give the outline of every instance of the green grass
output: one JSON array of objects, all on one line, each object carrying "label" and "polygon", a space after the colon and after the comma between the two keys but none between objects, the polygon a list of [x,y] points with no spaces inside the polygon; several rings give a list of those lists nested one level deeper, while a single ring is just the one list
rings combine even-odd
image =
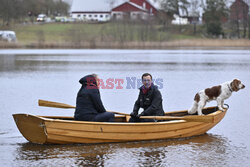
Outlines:
[{"label": "green grass", "polygon": [[15,31],[19,42],[27,44],[28,43],[30,43],[35,42],[39,40],[39,33],[43,32],[45,41],[49,42],[54,41],[62,41],[63,39],[62,37],[64,33],[68,31],[72,26],[71,24],[41,24],[37,25],[25,25],[27,26],[20,25],[12,29]]},{"label": "green grass", "polygon": [[158,42],[163,41],[167,41],[177,39],[188,39],[199,38],[199,35],[195,36],[193,34],[193,26],[182,26],[181,28],[178,26],[172,26],[166,30],[161,30],[161,26],[157,25],[153,26],[148,24],[141,24],[133,23],[135,24],[115,23],[92,24],[74,23],[65,23],[67,24],[59,23],[48,23],[50,24],[23,25],[19,25],[11,29],[16,32],[19,43],[24,44],[36,43],[40,41],[50,43],[76,42],[89,41],[91,40],[96,41],[110,42],[143,41]]}]

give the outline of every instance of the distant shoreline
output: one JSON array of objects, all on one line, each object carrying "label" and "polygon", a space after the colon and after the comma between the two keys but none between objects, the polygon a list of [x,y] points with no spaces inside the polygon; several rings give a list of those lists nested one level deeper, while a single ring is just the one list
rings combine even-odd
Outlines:
[{"label": "distant shoreline", "polygon": [[167,30],[163,29],[161,25],[150,26],[149,24],[133,23],[109,22],[111,23],[95,24],[69,23],[29,24],[27,25],[16,25],[9,28],[11,30],[15,32],[17,37],[17,43],[5,43],[0,41],[0,48],[38,49],[38,48],[45,49],[158,49],[201,48],[217,49],[224,48],[250,48],[250,39],[233,39],[227,38],[223,39],[217,38],[206,38],[203,26],[197,26],[197,32],[194,36],[192,25],[181,26],[171,25]]},{"label": "distant shoreline", "polygon": [[179,40],[173,40],[161,42],[122,42],[124,43],[118,42],[101,42],[95,41],[76,43],[69,42],[59,43],[55,42],[51,43],[52,42],[36,43],[24,44],[14,43],[0,42],[0,49],[12,49],[10,48],[17,49],[64,49],[62,48],[69,49],[170,49],[187,48],[185,49],[192,48],[209,48],[214,49],[237,48],[250,49],[250,40],[244,39],[234,39],[236,40],[230,39],[183,39]]}]

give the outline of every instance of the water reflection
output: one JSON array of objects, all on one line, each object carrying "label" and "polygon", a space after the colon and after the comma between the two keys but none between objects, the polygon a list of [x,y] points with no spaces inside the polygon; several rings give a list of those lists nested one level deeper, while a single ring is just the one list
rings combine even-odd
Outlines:
[{"label": "water reflection", "polygon": [[174,164],[198,166],[212,166],[212,164],[217,166],[226,165],[226,166],[232,164],[233,159],[240,160],[240,157],[234,157],[238,154],[244,151],[244,148],[238,148],[230,144],[228,139],[221,136],[210,134],[206,134],[200,136],[183,139],[177,139],[153,141],[118,143],[103,144],[83,145],[39,145],[28,143],[20,144],[20,147],[16,150],[17,154],[16,161],[21,162],[39,162],[40,165],[52,165],[61,161],[63,161],[64,166],[75,164],[77,166],[121,166],[170,166]]},{"label": "water reflection", "polygon": [[182,56],[178,55],[178,51],[176,54],[172,54],[163,55],[161,54],[147,57],[147,55],[141,59],[139,55],[136,54],[128,56],[127,58],[116,56],[112,57],[108,56],[106,57],[98,55],[52,55],[54,56],[48,55],[0,55],[0,72],[18,72],[51,71],[73,71],[94,69],[105,70],[124,70],[122,71],[132,70],[133,71],[141,69],[147,69],[150,67],[151,69],[165,71],[184,71],[182,70],[194,71],[198,70],[203,71],[208,71],[213,70],[217,71],[222,70],[235,70],[245,68],[243,69],[250,70],[250,61],[244,58],[238,59],[233,60],[228,61],[228,59],[224,57],[217,57],[213,55],[207,55],[207,59],[202,59],[196,55]]}]

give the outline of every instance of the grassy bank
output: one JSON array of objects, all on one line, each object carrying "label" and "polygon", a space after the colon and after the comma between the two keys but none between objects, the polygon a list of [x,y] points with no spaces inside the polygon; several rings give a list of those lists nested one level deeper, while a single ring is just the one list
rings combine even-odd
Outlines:
[{"label": "grassy bank", "polygon": [[250,40],[240,40],[218,39],[209,39],[204,37],[202,27],[197,27],[196,35],[194,35],[192,25],[182,26],[172,26],[163,29],[161,26],[144,23],[136,24],[138,23],[113,23],[95,24],[69,23],[65,24],[61,23],[53,23],[49,24],[42,24],[18,25],[9,29],[16,32],[18,43],[16,44],[12,44],[0,43],[0,48],[8,48],[12,47],[21,48],[111,48],[152,49],[162,49],[170,47],[250,47]]}]

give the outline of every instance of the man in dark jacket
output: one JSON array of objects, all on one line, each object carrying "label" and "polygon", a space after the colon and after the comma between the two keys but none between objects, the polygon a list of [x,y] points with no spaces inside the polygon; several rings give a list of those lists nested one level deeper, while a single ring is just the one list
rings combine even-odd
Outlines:
[{"label": "man in dark jacket", "polygon": [[[134,106],[133,112],[129,115],[131,115],[129,122],[151,122],[155,120],[149,119],[140,119],[140,116],[163,116],[164,114],[164,112],[162,104],[162,97],[160,91],[159,91],[157,86],[155,86],[152,82],[152,78],[151,74],[147,73],[146,73],[142,75],[142,80],[143,84],[140,88],[140,92],[138,98],[135,103]],[[138,112],[140,108],[142,108],[145,110],[140,114],[138,114]]]},{"label": "man in dark jacket", "polygon": [[93,75],[88,75],[80,79],[79,81],[82,85],[77,95],[76,103],[76,107],[74,116],[75,120],[83,121],[87,121],[108,122],[114,122],[114,114],[110,112],[106,112],[106,111],[102,103],[98,86],[98,78],[96,74],[91,74]]}]

